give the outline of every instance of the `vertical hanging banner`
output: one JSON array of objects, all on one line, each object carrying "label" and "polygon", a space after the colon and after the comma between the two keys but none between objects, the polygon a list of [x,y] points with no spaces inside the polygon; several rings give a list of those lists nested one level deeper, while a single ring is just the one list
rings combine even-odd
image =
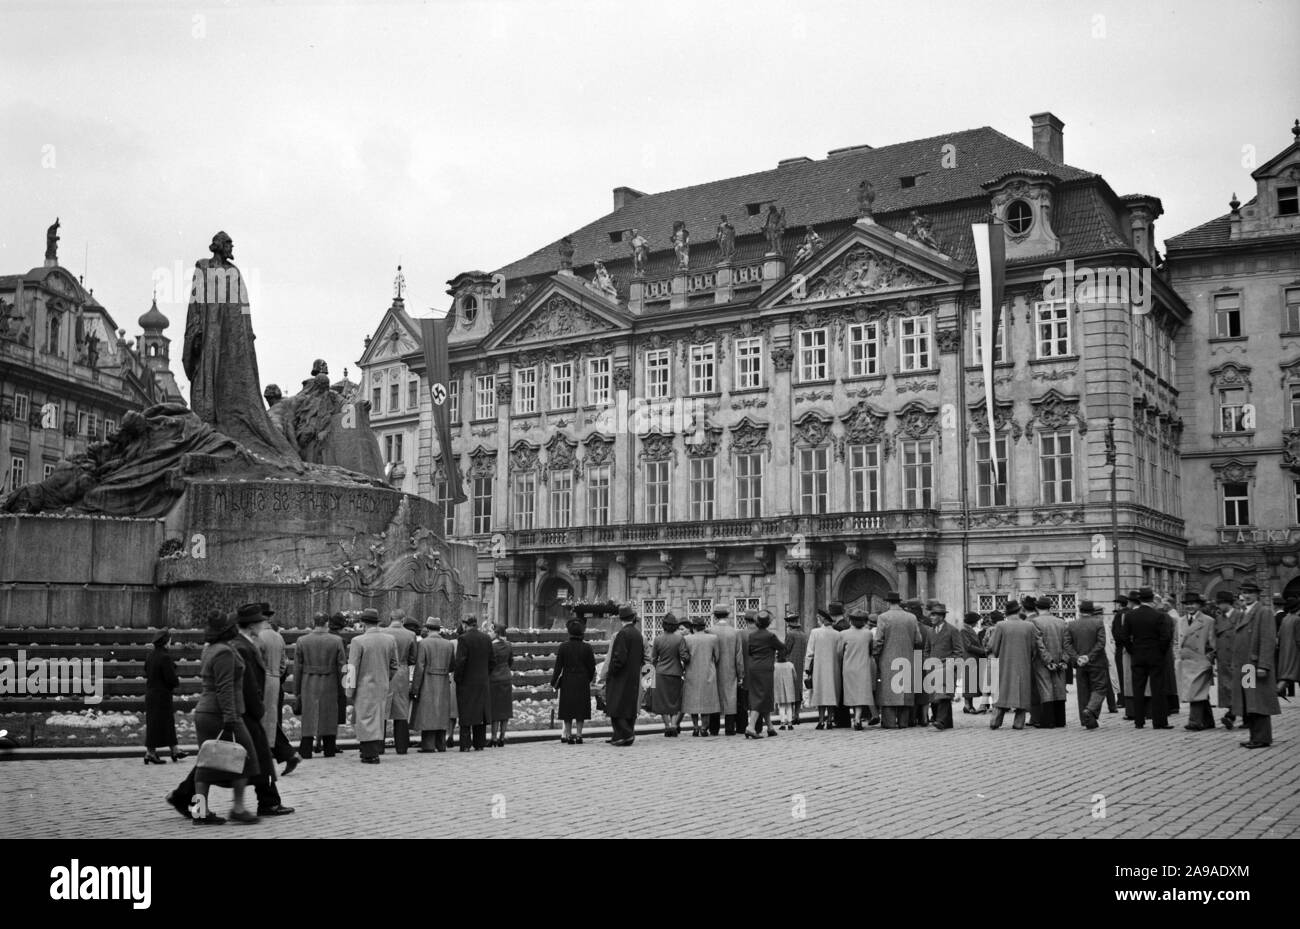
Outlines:
[{"label": "vertical hanging banner", "polygon": [[1003,224],[996,222],[972,224],[972,229],[979,271],[980,289],[980,308],[981,358],[990,443],[990,453],[994,484],[1000,483],[995,421],[995,402],[993,376],[993,360],[997,323],[1001,315],[1005,277],[1005,241]]},{"label": "vertical hanging banner", "polygon": [[433,426],[441,452],[442,462],[448,481],[448,504],[453,506],[467,500],[461,482],[460,472],[453,459],[448,401],[450,376],[448,354],[447,319],[420,318],[421,336],[432,405]]}]

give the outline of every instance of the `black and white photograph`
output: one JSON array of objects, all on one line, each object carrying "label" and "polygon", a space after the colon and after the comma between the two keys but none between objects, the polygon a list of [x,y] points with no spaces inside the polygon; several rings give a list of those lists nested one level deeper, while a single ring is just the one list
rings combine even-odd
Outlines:
[{"label": "black and white photograph", "polygon": [[[159,910],[165,881],[114,865],[220,861],[208,838],[510,840],[485,877],[552,899],[526,841],[557,839],[888,839],[901,855],[945,853],[939,873],[987,884],[1004,839],[1096,839],[1087,856],[1059,843],[1016,852],[1076,872],[1100,906],[1149,901],[1234,908],[1268,899],[1258,840],[1300,839],[1300,54],[1300,3],[1205,0],[606,2],[595,0],[198,0],[4,0],[0,14],[0,839],[45,841],[29,897]],[[250,855],[292,882],[291,857]]]}]

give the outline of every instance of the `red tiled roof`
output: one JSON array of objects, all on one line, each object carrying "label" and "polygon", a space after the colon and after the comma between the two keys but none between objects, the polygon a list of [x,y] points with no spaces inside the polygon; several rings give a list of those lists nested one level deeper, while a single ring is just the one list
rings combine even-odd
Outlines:
[{"label": "red tiled roof", "polygon": [[[904,218],[911,209],[922,210],[932,222],[935,235],[959,261],[972,262],[968,214],[986,217],[988,195],[983,185],[1016,170],[1043,172],[1065,183],[1092,180],[1097,175],[1053,162],[988,126],[841,155],[644,196],[572,233],[575,268],[589,267],[594,259],[618,263],[630,257],[627,243],[610,241],[610,232],[635,228],[650,239],[654,254],[647,272],[651,277],[672,258],[669,235],[676,220],[684,220],[692,235],[692,266],[702,267],[713,249],[714,230],[723,212],[737,229],[737,262],[761,256],[763,211],[750,217],[746,205],[775,202],[786,210],[786,226],[799,232],[787,236],[787,244],[802,241],[802,227],[813,223],[826,241],[853,221],[858,211],[857,197],[860,181],[871,180],[875,190],[874,212],[880,222],[892,215]],[[498,270],[510,279],[553,273],[558,265],[557,240]],[[960,217],[947,217],[945,208],[964,201],[977,201],[982,205],[959,209]],[[951,168],[942,167],[947,145],[956,161]],[[915,175],[915,187],[903,188],[898,179]],[[1067,215],[1064,202],[1054,210],[1054,219]],[[1122,240],[1112,223],[1100,223]],[[1092,229],[1099,222],[1090,216],[1084,224]]]}]

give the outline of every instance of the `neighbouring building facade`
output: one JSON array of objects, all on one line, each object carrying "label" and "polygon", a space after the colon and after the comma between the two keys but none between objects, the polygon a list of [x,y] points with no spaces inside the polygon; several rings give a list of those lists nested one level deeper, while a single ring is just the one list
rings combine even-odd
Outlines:
[{"label": "neighbouring building facade", "polygon": [[[1109,601],[1114,590],[1145,582],[1174,595],[1186,584],[1175,341],[1189,324],[1189,308],[1153,269],[1157,197],[1116,195],[1103,178],[1064,164],[1061,121],[1046,113],[1032,117],[1032,148],[987,127],[877,148],[864,145],[781,162],[775,169],[653,195],[618,187],[612,213],[494,272],[467,271],[450,282],[452,449],[436,447],[427,401],[414,420],[408,400],[429,396],[418,330],[393,307],[367,347],[366,382],[377,434],[399,430],[420,492],[445,501],[448,469],[459,468],[468,501],[445,512],[448,534],[478,543],[480,592],[498,620],[521,626],[548,625],[566,597],[631,600],[652,635],[664,613],[707,616],[716,605],[800,610],[807,621],[830,599],[877,609],[886,590],[945,601],[953,612],[1000,608],[1008,594],[1045,593],[1069,616],[1081,597]],[[1006,225],[1007,287],[994,338],[994,435],[989,435],[978,331],[979,286],[971,225],[992,214]],[[1080,269],[1101,271],[1099,286],[1045,292],[1045,282]]]},{"label": "neighbouring building facade", "polygon": [[142,333],[137,340],[127,340],[125,329],[118,329],[112,317],[77,278],[57,263],[57,231],[50,229],[46,263],[25,273],[0,275],[0,498],[23,483],[45,479],[59,459],[84,451],[88,443],[110,436],[126,413],[166,401],[185,402],[169,367],[170,340],[164,333],[170,323],[155,304],[138,320]]},{"label": "neighbouring building facade", "polygon": [[366,339],[364,352],[358,363],[361,373],[360,396],[369,402],[369,422],[379,443],[389,479],[393,486],[407,493],[430,495],[429,482],[419,480],[418,456],[422,397],[427,401],[428,389],[402,360],[411,353],[419,351],[420,339],[418,327],[407,313],[401,293],[402,281],[399,267],[396,286],[397,294],[373,334]]},{"label": "neighbouring building facade", "polygon": [[1243,205],[1233,193],[1228,213],[1166,241],[1169,280],[1192,310],[1194,323],[1179,335],[1180,415],[1186,425],[1183,452],[1186,491],[1187,557],[1194,580],[1208,592],[1252,579],[1267,591],[1300,596],[1300,229],[1300,123],[1295,122],[1292,145],[1252,172],[1255,194]]}]

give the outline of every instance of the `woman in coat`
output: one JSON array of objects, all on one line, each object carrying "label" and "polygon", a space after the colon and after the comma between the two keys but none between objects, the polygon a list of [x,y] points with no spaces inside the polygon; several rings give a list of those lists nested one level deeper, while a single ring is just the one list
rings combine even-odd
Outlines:
[{"label": "woman in coat", "polygon": [[447,734],[451,727],[453,689],[450,676],[455,654],[454,644],[440,635],[440,629],[434,627],[417,645],[415,666],[411,689],[411,697],[414,703],[411,725],[420,738],[420,753],[445,752],[447,748]]},{"label": "woman in coat", "polygon": [[[687,654],[683,679],[683,713],[691,715],[693,726],[692,737],[707,737],[710,733],[707,723],[707,717],[722,710],[717,684],[717,673],[719,641],[717,637],[706,632],[706,621],[698,616],[691,620],[692,633],[684,638]],[[706,725],[701,726],[700,716],[706,717]]]},{"label": "woman in coat", "polygon": [[208,808],[209,787],[214,784],[231,787],[233,794],[230,818],[238,822],[255,822],[259,818],[244,806],[244,793],[248,779],[259,774],[257,755],[250,731],[243,718],[245,713],[244,684],[245,664],[230,643],[238,635],[237,614],[212,611],[207,614],[204,635],[206,645],[202,655],[200,675],[203,688],[193,716],[198,744],[216,739],[233,740],[245,749],[245,761],[242,771],[236,774],[205,767],[195,768],[195,794],[189,805],[195,825],[216,825],[224,823],[225,819],[214,814]]},{"label": "woman in coat", "polygon": [[558,691],[558,714],[563,724],[562,744],[583,744],[583,724],[591,718],[591,686],[597,672],[593,648],[584,640],[585,624],[576,618],[567,623],[568,640],[560,645],[557,651],[551,682],[552,689]]},{"label": "woman in coat", "polygon": [[495,747],[504,747],[508,721],[513,715],[512,674],[513,659],[512,646],[506,638],[506,626],[502,624],[495,624],[490,627],[492,634],[492,650],[494,662],[489,677],[490,683],[491,729],[489,745]]},{"label": "woman in coat", "polygon": [[867,628],[868,614],[861,611],[854,611],[849,614],[851,627],[840,632],[842,657],[841,666],[841,691],[843,704],[852,711],[852,729],[863,731],[863,710],[866,709],[868,718],[872,717],[875,704],[874,689],[876,666],[871,654],[874,638],[871,630]]},{"label": "woman in coat", "polygon": [[1197,593],[1186,593],[1182,601],[1189,607],[1178,651],[1178,683],[1181,698],[1190,704],[1189,722],[1184,728],[1190,731],[1212,730],[1216,726],[1208,703],[1213,680],[1215,645],[1212,617],[1204,611],[1204,599]]},{"label": "woman in coat", "polygon": [[179,684],[174,662],[167,650],[171,630],[164,630],[153,640],[152,647],[145,660],[146,693],[145,698],[146,726],[146,753],[144,764],[164,764],[157,754],[157,748],[165,746],[169,748],[172,761],[176,762],[185,757],[186,753],[178,750],[173,703],[173,693]]},{"label": "woman in coat", "polygon": [[819,613],[822,625],[814,629],[808,637],[805,671],[806,677],[805,683],[811,692],[811,703],[818,708],[819,718],[816,729],[834,728],[833,714],[841,699],[841,666],[843,643],[839,632],[832,627],[833,616]]},{"label": "woman in coat", "polygon": [[760,722],[765,725],[767,736],[776,736],[776,730],[771,726],[770,715],[774,706],[774,670],[777,662],[785,660],[787,654],[785,646],[775,634],[770,631],[771,613],[762,609],[755,618],[756,627],[747,637],[743,672],[748,694],[748,724],[744,734],[747,739],[764,738],[757,731]]}]

